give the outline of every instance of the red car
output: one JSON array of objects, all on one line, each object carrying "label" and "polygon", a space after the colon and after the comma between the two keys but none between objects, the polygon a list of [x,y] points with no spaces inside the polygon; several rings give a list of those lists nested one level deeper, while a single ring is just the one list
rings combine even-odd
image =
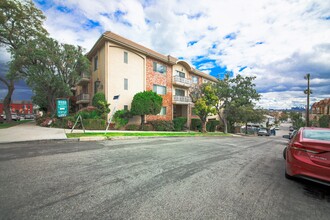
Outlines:
[{"label": "red car", "polygon": [[289,142],[287,147],[284,152],[284,156],[286,160],[286,167],[285,176],[290,179],[294,177],[298,177],[321,183],[330,186],[330,129],[324,128],[315,128],[305,127],[300,129],[299,129]]}]

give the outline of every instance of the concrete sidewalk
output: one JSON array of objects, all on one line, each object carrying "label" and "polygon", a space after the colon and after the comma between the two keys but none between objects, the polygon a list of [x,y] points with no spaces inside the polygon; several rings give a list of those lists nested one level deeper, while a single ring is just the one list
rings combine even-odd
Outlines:
[{"label": "concrete sidewalk", "polygon": [[65,129],[57,128],[49,128],[37,126],[34,120],[30,122],[24,123],[19,125],[8,128],[2,129],[0,129],[0,143],[22,142],[25,141],[48,140],[60,140],[67,139],[65,132]]}]

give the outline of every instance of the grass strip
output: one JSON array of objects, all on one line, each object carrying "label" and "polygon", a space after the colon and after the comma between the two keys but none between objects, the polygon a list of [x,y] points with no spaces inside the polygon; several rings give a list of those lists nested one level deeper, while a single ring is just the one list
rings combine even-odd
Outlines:
[{"label": "grass strip", "polygon": [[111,132],[104,134],[104,132],[100,133],[68,133],[66,134],[68,138],[90,137],[100,136],[107,137],[117,137],[128,136],[133,137],[131,136],[142,137],[150,137],[154,136],[165,137],[175,137],[204,136],[229,136],[228,134],[220,133],[221,132],[210,133],[190,132]]}]

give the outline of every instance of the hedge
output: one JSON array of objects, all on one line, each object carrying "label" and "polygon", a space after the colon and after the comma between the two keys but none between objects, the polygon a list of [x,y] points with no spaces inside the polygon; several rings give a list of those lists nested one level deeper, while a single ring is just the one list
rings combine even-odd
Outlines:
[{"label": "hedge", "polygon": [[83,123],[86,130],[105,130],[107,126],[106,120],[102,119],[83,119]]},{"label": "hedge", "polygon": [[201,131],[202,129],[202,124],[200,119],[191,119],[191,130],[198,131],[196,130]]},{"label": "hedge", "polygon": [[152,124],[153,127],[155,131],[172,131],[174,130],[174,126],[172,121],[158,120],[153,120],[155,121],[151,121],[148,123]]},{"label": "hedge", "polygon": [[183,117],[178,117],[173,119],[174,130],[176,131],[180,131],[184,130],[184,126],[187,122],[187,118]]},{"label": "hedge", "polygon": [[207,131],[210,132],[215,132],[218,125],[219,125],[220,121],[216,120],[211,120],[207,122],[206,127]]}]

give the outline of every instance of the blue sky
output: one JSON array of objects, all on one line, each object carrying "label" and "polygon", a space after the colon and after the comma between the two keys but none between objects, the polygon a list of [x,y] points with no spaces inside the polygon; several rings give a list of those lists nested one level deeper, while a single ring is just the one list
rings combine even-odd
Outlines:
[{"label": "blue sky", "polygon": [[[306,98],[303,92],[307,83],[303,76],[307,73],[311,73],[311,86],[314,92],[311,98],[311,102],[330,97],[330,1],[318,0],[257,0],[251,1],[237,0],[126,0],[34,0],[37,7],[43,11],[47,18],[45,25],[51,36],[61,42],[83,46],[88,52],[104,31],[111,31],[161,53],[183,59],[190,63],[197,69],[214,76],[222,76],[227,72],[233,75],[256,76],[255,84],[258,91],[263,96],[258,105],[265,108],[288,108],[305,105]],[[33,94],[20,82],[19,87],[15,92],[13,99],[28,98]],[[4,97],[4,87],[0,84],[0,98]]]}]

